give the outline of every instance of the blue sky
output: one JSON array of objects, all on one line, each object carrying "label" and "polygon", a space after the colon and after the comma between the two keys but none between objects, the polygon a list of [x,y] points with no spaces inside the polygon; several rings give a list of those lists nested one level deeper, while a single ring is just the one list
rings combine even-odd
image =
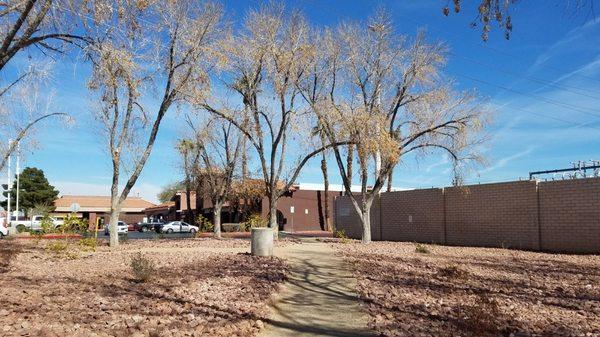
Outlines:
[{"label": "blue sky", "polygon": [[[512,8],[514,30],[511,39],[505,41],[502,30],[494,27],[488,42],[481,42],[479,28],[472,29],[468,26],[475,15],[474,9],[444,18],[441,11],[447,0],[415,1],[382,1],[354,0],[338,1],[296,0],[288,2],[288,8],[300,8],[312,22],[318,25],[334,25],[343,20],[365,21],[381,4],[389,11],[398,32],[413,36],[419,29],[426,29],[428,40],[445,42],[451,51],[446,69],[448,75],[455,78],[457,89],[474,89],[487,98],[495,111],[493,123],[487,130],[490,139],[482,150],[488,163],[467,174],[467,183],[503,181],[527,177],[529,171],[567,167],[572,161],[600,159],[600,19],[566,13],[559,0],[543,6],[538,1],[523,1]],[[47,92],[54,91],[56,106],[76,117],[75,126],[49,122],[37,130],[38,147],[26,153],[22,166],[34,166],[43,169],[51,182],[64,194],[109,194],[111,170],[109,159],[98,135],[97,124],[91,119],[89,94],[84,87],[90,72],[86,64],[59,59],[54,66],[53,78],[47,83]],[[180,179],[174,143],[184,133],[180,114],[173,108],[162,126],[151,157],[132,193],[154,202],[161,185]],[[449,185],[452,179],[449,160],[439,152],[425,158],[406,157],[395,171],[394,185],[403,188],[416,188]],[[259,5],[259,1],[223,1],[229,20],[240,20],[248,7]],[[318,160],[306,166],[298,182],[322,182]],[[335,163],[331,160],[330,181],[340,183]]]}]

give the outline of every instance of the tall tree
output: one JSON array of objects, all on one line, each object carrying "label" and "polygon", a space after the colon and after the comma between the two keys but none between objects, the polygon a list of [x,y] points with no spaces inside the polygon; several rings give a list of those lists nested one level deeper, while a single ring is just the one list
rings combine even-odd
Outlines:
[{"label": "tall tree", "polygon": [[[312,60],[311,73],[299,87],[306,102],[310,105],[330,143],[334,145],[332,150],[347,194],[361,219],[363,230],[362,241],[368,244],[371,240],[370,211],[373,203],[393,168],[409,154],[427,155],[438,149],[447,152],[455,162],[477,158],[474,145],[480,140],[478,133],[485,121],[485,113],[476,97],[469,93],[458,93],[453,90],[451,83],[440,74],[444,63],[445,49],[443,45],[426,43],[423,34],[419,34],[411,43],[406,37],[394,34],[390,23],[385,16],[378,16],[365,25],[343,24],[335,31],[324,31],[318,43],[318,51]],[[358,164],[358,179],[361,189],[358,193],[352,191],[351,186],[353,179],[349,172],[354,161]],[[342,140],[356,145],[348,151],[338,145]],[[381,167],[376,169],[375,156],[379,152]]]},{"label": "tall tree", "polygon": [[[167,2],[144,3],[148,5],[141,8],[134,4],[123,9],[133,14],[134,22],[122,21],[120,12],[105,37],[95,42],[88,54],[93,63],[93,74],[89,84],[90,89],[98,94],[99,102],[97,117],[104,127],[112,163],[111,208],[110,224],[117,224],[123,202],[136,182],[150,155],[163,118],[174,104],[185,105],[189,97],[201,97],[208,87],[208,70],[218,61],[214,52],[222,34],[221,7],[211,3],[199,4],[191,0],[175,0]],[[149,87],[160,88],[158,107],[152,109],[141,101]],[[118,245],[117,227],[112,225],[110,243],[111,247]],[[128,170],[126,177],[121,173],[124,168]],[[139,141],[144,136],[146,141]]]},{"label": "tall tree", "polygon": [[204,127],[199,128],[189,119],[189,124],[194,131],[195,136],[193,140],[189,140],[197,151],[198,155],[200,159],[195,170],[199,176],[201,176],[203,196],[209,197],[211,201],[213,209],[213,216],[214,234],[216,238],[221,238],[221,215],[224,204],[232,194],[232,188],[243,148],[243,137],[240,136],[240,131],[228,121],[217,118],[213,118],[212,120],[204,121]]},{"label": "tall tree", "polygon": [[[20,180],[19,193],[19,207],[27,213],[32,209],[39,205],[52,205],[59,193],[48,181],[41,169],[29,167],[25,167],[19,176]],[[15,175],[15,180],[11,189],[11,204],[16,206],[17,184]],[[5,208],[7,207],[7,200],[0,202],[0,205]],[[7,192],[3,192],[4,197],[7,197]],[[31,216],[35,214],[27,214]]]},{"label": "tall tree", "polygon": [[170,201],[173,196],[179,191],[180,191],[185,188],[184,183],[180,182],[174,182],[163,186],[157,196],[159,202],[164,203]]},{"label": "tall tree", "polygon": [[[177,148],[182,160],[182,169],[184,177],[183,186],[185,190],[186,208],[185,221],[193,225],[195,224],[196,212],[193,211],[191,203],[191,194],[194,182],[194,169],[197,165],[199,158],[199,152],[195,150],[196,145],[192,140],[186,139],[180,139],[177,144]],[[195,195],[196,199],[200,198],[200,195]]]},{"label": "tall tree", "polygon": [[228,121],[240,130],[257,153],[266,194],[269,204],[269,226],[277,231],[277,202],[295,181],[306,162],[330,146],[329,144],[316,149],[301,149],[296,161],[290,160],[288,144],[292,139],[299,148],[302,144],[302,138],[310,139],[309,134],[301,135],[301,130],[311,130],[310,122],[299,103],[299,94],[297,84],[306,71],[308,57],[313,51],[309,37],[309,29],[305,20],[297,11],[287,15],[282,7],[273,5],[250,11],[241,33],[231,38],[225,49],[229,59],[229,66],[223,77],[229,88],[236,93],[244,110],[237,115],[209,100],[199,101],[199,105],[206,110]]},{"label": "tall tree", "polygon": [[[109,0],[80,1],[76,0],[7,0],[0,3],[0,117],[3,121],[0,130],[1,139],[0,148],[0,171],[4,168],[10,155],[14,153],[18,144],[23,149],[25,140],[33,134],[33,127],[52,116],[66,116],[66,114],[51,110],[51,91],[48,90],[49,56],[66,54],[71,46],[85,47],[91,40],[86,34],[86,30],[76,27],[89,26],[101,23],[104,16],[102,11],[112,7]],[[15,57],[27,53],[28,57],[25,62],[29,64],[24,67],[16,65],[8,72],[7,67]],[[39,90],[43,84],[43,95]],[[8,139],[13,139],[9,144]]]}]

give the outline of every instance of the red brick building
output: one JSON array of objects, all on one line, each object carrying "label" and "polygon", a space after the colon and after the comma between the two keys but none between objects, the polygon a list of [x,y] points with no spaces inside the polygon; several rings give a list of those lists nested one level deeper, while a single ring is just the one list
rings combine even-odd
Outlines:
[{"label": "red brick building", "polygon": [[[84,196],[64,195],[54,201],[55,211],[51,214],[54,216],[65,216],[72,213],[72,205],[77,203],[78,207],[77,216],[89,220],[90,228],[94,228],[97,224],[99,228],[103,228],[104,225],[109,222],[110,214],[110,204],[111,206],[110,196]],[[128,197],[123,203],[120,218],[121,221],[131,224],[143,221],[146,216],[143,210],[157,205],[138,197]]]},{"label": "red brick building", "polygon": [[[327,198],[322,184],[300,184],[292,185],[289,192],[278,200],[278,219],[281,230],[290,231],[302,231],[325,230],[325,201],[329,202],[329,214],[330,224],[333,224],[333,210],[335,197],[342,194],[342,186],[336,185],[331,185]],[[167,203],[148,208],[144,211],[148,218],[170,220],[184,219],[187,208],[186,195],[184,191],[180,191]],[[202,208],[200,213],[211,220],[212,214],[212,204],[208,198],[196,201],[196,194],[191,191],[190,200],[191,209],[195,211],[197,205]],[[242,221],[241,214],[227,203],[223,206],[221,223],[236,223]],[[264,219],[268,219],[268,199],[264,197],[251,207],[255,208],[254,213],[260,213]]]}]

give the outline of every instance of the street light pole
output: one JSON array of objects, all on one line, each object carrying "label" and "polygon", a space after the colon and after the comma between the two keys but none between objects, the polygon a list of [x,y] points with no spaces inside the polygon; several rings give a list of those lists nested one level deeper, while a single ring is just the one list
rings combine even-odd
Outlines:
[{"label": "street light pole", "polygon": [[[7,170],[7,210],[6,208],[8,223],[7,221],[8,227],[11,227],[11,191],[10,193],[11,187],[11,158],[10,153],[8,157]],[[9,139],[9,149],[12,143],[12,139]]]},{"label": "street light pole", "polygon": [[16,219],[18,222],[19,218],[19,201],[20,181],[20,144],[17,144],[16,163],[16,177],[17,175],[16,182]]}]

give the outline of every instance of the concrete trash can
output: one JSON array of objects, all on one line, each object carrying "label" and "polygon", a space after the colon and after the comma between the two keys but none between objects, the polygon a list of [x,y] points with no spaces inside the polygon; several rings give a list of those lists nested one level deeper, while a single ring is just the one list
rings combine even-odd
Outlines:
[{"label": "concrete trash can", "polygon": [[273,232],[271,228],[266,228],[263,227],[259,228],[251,228],[251,254],[254,256],[273,256]]}]

